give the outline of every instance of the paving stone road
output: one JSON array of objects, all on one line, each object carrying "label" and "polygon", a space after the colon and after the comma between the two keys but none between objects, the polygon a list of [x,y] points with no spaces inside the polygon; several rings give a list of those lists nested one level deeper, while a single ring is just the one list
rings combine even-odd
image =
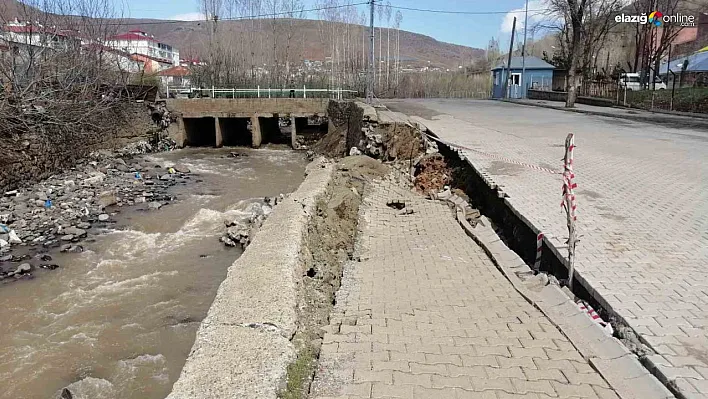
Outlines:
[{"label": "paving stone road", "polygon": [[491,101],[442,100],[406,101],[389,102],[390,109],[420,117],[422,122],[443,139],[471,148],[464,153],[474,166],[490,175],[497,185],[501,185],[513,206],[551,239],[556,248],[563,248],[567,232],[561,207],[561,178],[532,166],[561,171],[564,137],[570,132],[576,133],[575,170],[577,183],[579,244],[575,269],[605,306],[617,312],[657,353],[649,357],[686,398],[708,398],[708,132],[682,126],[676,129],[636,122]]},{"label": "paving stone road", "polygon": [[[361,260],[347,265],[321,351],[320,362],[311,391],[312,398],[427,398],[442,399],[473,398],[477,399],[617,398],[606,382],[581,356],[563,335],[516,291],[477,244],[467,236],[455,219],[451,209],[441,202],[428,200],[387,180],[375,183],[367,194],[360,211],[360,234],[357,244],[357,254]],[[386,205],[390,200],[402,200],[413,213],[404,215]]]}]

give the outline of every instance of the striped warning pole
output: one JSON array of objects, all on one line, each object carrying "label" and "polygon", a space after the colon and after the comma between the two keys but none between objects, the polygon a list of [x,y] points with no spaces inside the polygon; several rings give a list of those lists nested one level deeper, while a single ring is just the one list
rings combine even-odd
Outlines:
[{"label": "striped warning pole", "polygon": [[534,269],[537,273],[538,272],[540,268],[542,253],[542,246],[544,234],[540,231],[537,235],[536,256],[536,257],[534,265]]},{"label": "striped warning pole", "polygon": [[565,150],[563,180],[563,200],[560,205],[565,209],[567,217],[567,225],[569,233],[568,242],[568,259],[569,271],[568,286],[572,291],[572,286],[574,274],[574,269],[575,249],[577,240],[576,237],[576,228],[575,224],[576,220],[576,202],[573,190],[578,186],[573,182],[574,176],[573,170],[574,148],[574,134],[570,133],[567,137],[565,143]]}]

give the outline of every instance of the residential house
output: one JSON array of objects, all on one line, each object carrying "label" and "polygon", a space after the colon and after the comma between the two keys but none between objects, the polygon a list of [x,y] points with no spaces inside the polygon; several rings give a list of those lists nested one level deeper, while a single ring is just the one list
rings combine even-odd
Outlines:
[{"label": "residential house", "polygon": [[8,44],[35,47],[58,49],[79,48],[82,44],[82,40],[77,31],[60,29],[56,27],[46,27],[40,24],[34,24],[15,20],[6,24],[0,33],[2,41]]},{"label": "residential house", "polygon": [[[509,71],[508,84],[508,89],[509,97],[514,98],[525,98],[528,89],[549,90],[553,81],[553,76],[554,66],[537,57],[531,56],[525,57],[525,61],[519,56],[511,58],[511,67]],[[492,68],[493,83],[492,98],[504,98],[506,94],[504,90],[507,77],[507,59]],[[525,73],[523,83],[521,76],[525,65]]]},{"label": "residential house", "polygon": [[106,43],[109,47],[126,52],[132,55],[135,60],[145,63],[146,72],[157,72],[161,70],[180,65],[179,51],[168,44],[161,42],[145,32],[138,30],[131,30],[131,31],[111,37]]},{"label": "residential house", "polygon": [[191,73],[190,69],[184,66],[175,66],[159,72],[158,73],[162,87],[189,87],[191,82],[190,77]]}]

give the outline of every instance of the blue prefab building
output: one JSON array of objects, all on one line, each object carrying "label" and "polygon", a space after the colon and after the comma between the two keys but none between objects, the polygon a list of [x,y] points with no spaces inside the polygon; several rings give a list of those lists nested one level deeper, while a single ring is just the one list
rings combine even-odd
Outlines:
[{"label": "blue prefab building", "polygon": [[[553,71],[555,67],[539,58],[528,55],[525,59],[525,76],[522,83],[521,77],[523,68],[522,61],[522,57],[512,57],[511,63],[508,91],[510,98],[525,98],[527,89],[551,90],[553,77]],[[504,83],[507,77],[507,59],[492,69],[493,86],[492,95],[493,98],[505,98]]]}]

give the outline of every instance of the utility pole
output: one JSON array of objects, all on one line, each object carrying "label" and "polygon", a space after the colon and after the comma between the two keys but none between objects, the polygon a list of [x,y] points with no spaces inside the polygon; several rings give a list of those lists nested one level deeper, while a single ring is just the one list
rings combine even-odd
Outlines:
[{"label": "utility pole", "polygon": [[514,40],[515,32],[516,21],[516,17],[514,17],[513,21],[511,38],[510,42],[507,67],[507,72],[505,78],[505,82],[503,86],[503,94],[505,98],[509,98],[510,91],[509,88],[509,83],[511,75],[510,75],[512,56]]},{"label": "utility pole", "polygon": [[368,64],[367,79],[367,90],[366,95],[368,105],[373,103],[374,78],[373,74],[374,68],[374,41],[375,43],[374,34],[374,22],[375,0],[370,0],[370,55]]},{"label": "utility pole", "polygon": [[527,96],[525,85],[525,53],[527,38],[528,11],[528,0],[526,0],[525,5],[525,13],[524,32],[524,36],[522,48],[522,73],[520,79],[521,88],[522,92],[522,98]]}]

